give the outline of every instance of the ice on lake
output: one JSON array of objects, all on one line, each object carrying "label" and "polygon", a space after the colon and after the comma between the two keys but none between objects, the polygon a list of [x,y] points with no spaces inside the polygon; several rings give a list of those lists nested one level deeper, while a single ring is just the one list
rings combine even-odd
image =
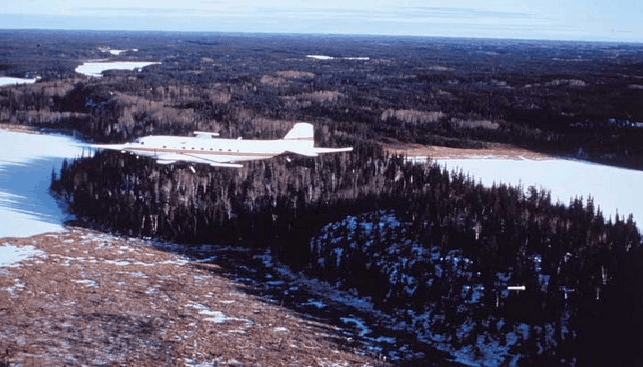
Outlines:
[{"label": "ice on lake", "polygon": [[370,57],[336,57],[324,55],[306,55],[306,57],[311,59],[318,60],[333,60],[337,59],[344,60],[365,61],[371,60],[370,59]]},{"label": "ice on lake", "polygon": [[0,237],[25,237],[41,233],[63,230],[62,223],[69,217],[49,192],[52,170],[58,173],[65,158],[75,158],[85,154],[90,155],[89,151],[85,152],[81,143],[69,137],[57,135],[33,134],[10,131],[0,130]]},{"label": "ice on lake", "polygon": [[88,62],[84,63],[76,68],[75,71],[78,73],[93,77],[101,77],[103,71],[110,70],[139,70],[147,66],[156,64],[160,64],[160,62],[144,62],[122,61],[117,61],[115,62]]},{"label": "ice on lake", "polygon": [[30,78],[32,79],[26,78],[28,79],[9,77],[0,77],[0,87],[4,86],[22,84],[29,84],[34,83],[39,79],[37,78]]}]

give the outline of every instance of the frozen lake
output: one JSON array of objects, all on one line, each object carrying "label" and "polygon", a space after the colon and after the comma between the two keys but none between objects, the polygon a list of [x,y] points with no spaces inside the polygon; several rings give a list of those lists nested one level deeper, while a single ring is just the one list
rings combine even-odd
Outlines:
[{"label": "frozen lake", "polygon": [[526,160],[492,159],[440,159],[439,162],[446,165],[451,170],[458,167],[475,177],[476,182],[480,181],[484,186],[491,186],[494,182],[516,185],[520,184],[526,189],[530,186],[541,188],[550,189],[553,203],[559,200],[565,204],[569,204],[571,197],[582,196],[585,200],[590,194],[594,199],[594,207],[600,206],[605,218],[613,217],[618,210],[619,216],[626,216],[632,213],[639,228],[643,228],[643,197],[640,193],[643,187],[643,171],[632,170],[572,160],[557,159],[541,160]]},{"label": "frozen lake", "polygon": [[337,60],[335,59],[342,60],[349,60],[362,61],[366,61],[370,60],[370,57],[336,57],[324,55],[306,55],[307,58],[318,60]]},{"label": "frozen lake", "polygon": [[103,71],[110,70],[139,70],[147,66],[155,64],[160,64],[160,62],[141,62],[119,61],[114,62],[88,62],[84,63],[76,68],[75,71],[78,73],[93,77],[101,77]]},{"label": "frozen lake", "polygon": [[36,78],[28,79],[9,77],[0,77],[0,87],[10,85],[25,84],[29,84],[34,83],[38,80]]},{"label": "frozen lake", "polygon": [[79,142],[69,137],[57,135],[33,134],[10,131],[0,130],[0,237],[24,237],[46,232],[62,230],[62,222],[68,217],[49,193],[49,188],[52,170],[59,172],[62,162],[66,158],[74,158],[79,156],[84,152]]}]

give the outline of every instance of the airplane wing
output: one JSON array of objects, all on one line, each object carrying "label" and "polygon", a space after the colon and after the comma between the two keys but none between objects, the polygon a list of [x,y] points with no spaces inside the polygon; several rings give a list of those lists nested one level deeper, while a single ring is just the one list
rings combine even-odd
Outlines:
[{"label": "airplane wing", "polygon": [[193,154],[183,153],[158,153],[154,158],[158,164],[165,164],[163,165],[172,164],[178,162],[190,162],[195,163],[206,164],[215,167],[221,167],[240,168],[244,166],[240,164],[231,163],[209,159],[204,157]]},{"label": "airplane wing", "polygon": [[345,152],[349,152],[353,150],[353,147],[341,148],[329,148],[313,147],[314,151],[318,154],[328,153]]},{"label": "airplane wing", "polygon": [[[240,164],[221,162],[190,154],[182,153],[163,153],[159,152],[154,154],[151,158],[155,159],[158,164],[167,165],[179,162],[191,162],[205,164],[216,167],[223,167],[240,168],[244,166]],[[119,150],[117,151],[125,152],[127,147],[132,147],[125,144],[111,144],[107,145],[90,145],[91,148],[100,149]]]},{"label": "airplane wing", "polygon": [[353,147],[343,148],[332,148],[310,147],[290,147],[287,151],[291,153],[297,154],[310,157],[315,157],[321,154],[328,153],[345,152],[349,152],[353,150]]},{"label": "airplane wing", "polygon": [[310,157],[315,157],[318,155],[314,150],[314,148],[301,147],[292,147],[287,149],[287,153],[291,153]]},{"label": "airplane wing", "polygon": [[181,156],[188,157],[179,160],[212,165],[210,166],[217,167],[221,167],[240,168],[244,165],[239,164],[224,162],[214,160],[205,158],[190,154],[182,153]]},{"label": "airplane wing", "polygon": [[179,162],[190,162],[195,163],[206,164],[215,167],[222,167],[239,168],[244,167],[240,164],[237,164],[217,161],[209,159],[195,155],[183,153],[179,153],[165,154],[161,153],[153,157],[158,164],[166,165],[173,164]]},{"label": "airplane wing", "polygon": [[172,164],[176,162],[176,160],[162,159],[158,159],[157,158],[156,163],[163,165],[167,165]]}]

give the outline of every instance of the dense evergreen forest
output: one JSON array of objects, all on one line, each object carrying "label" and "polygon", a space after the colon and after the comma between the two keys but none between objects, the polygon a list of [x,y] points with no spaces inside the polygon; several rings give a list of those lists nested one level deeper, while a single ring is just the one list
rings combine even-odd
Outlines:
[{"label": "dense evergreen forest", "polygon": [[[76,32],[1,31],[0,37],[7,46],[0,50],[0,71],[3,75],[43,77],[34,84],[0,88],[0,121],[72,131],[91,142],[121,142],[149,134],[189,135],[194,130],[215,131],[226,137],[281,138],[296,120],[314,123],[318,146],[355,146],[355,152],[315,158],[283,158],[246,164],[240,169],[158,165],[148,159],[106,151],[65,164],[60,172],[52,172],[52,188],[82,224],[134,236],[151,236],[184,243],[227,243],[271,250],[274,256],[293,269],[353,290],[398,320],[398,332],[428,345],[448,344],[453,348],[467,348],[483,362],[500,349],[504,351],[498,365],[643,365],[643,257],[640,234],[631,216],[606,219],[590,198],[573,200],[567,205],[552,202],[548,191],[500,185],[485,188],[462,172],[448,172],[429,161],[417,164],[387,153],[383,145],[403,146],[412,143],[481,148],[490,142],[513,144],[536,150],[639,168],[643,167],[643,123],[642,49],[639,45],[374,37],[324,37]],[[139,71],[107,71],[102,78],[88,78],[73,71],[83,61],[98,59],[162,62]],[[116,56],[105,51],[106,47],[132,50]],[[508,291],[510,285],[525,285],[525,291]],[[317,59],[309,55],[331,55],[333,59]]]}]

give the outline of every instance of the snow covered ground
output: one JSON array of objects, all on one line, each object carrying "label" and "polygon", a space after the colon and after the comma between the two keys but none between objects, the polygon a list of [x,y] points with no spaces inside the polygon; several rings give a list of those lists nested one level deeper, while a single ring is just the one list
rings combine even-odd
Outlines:
[{"label": "snow covered ground", "polygon": [[52,170],[58,172],[64,159],[77,157],[90,152],[84,152],[80,143],[69,137],[58,135],[32,134],[28,133],[0,130],[0,237],[24,237],[46,232],[62,230],[62,222],[68,217],[49,193],[49,188]]}]

